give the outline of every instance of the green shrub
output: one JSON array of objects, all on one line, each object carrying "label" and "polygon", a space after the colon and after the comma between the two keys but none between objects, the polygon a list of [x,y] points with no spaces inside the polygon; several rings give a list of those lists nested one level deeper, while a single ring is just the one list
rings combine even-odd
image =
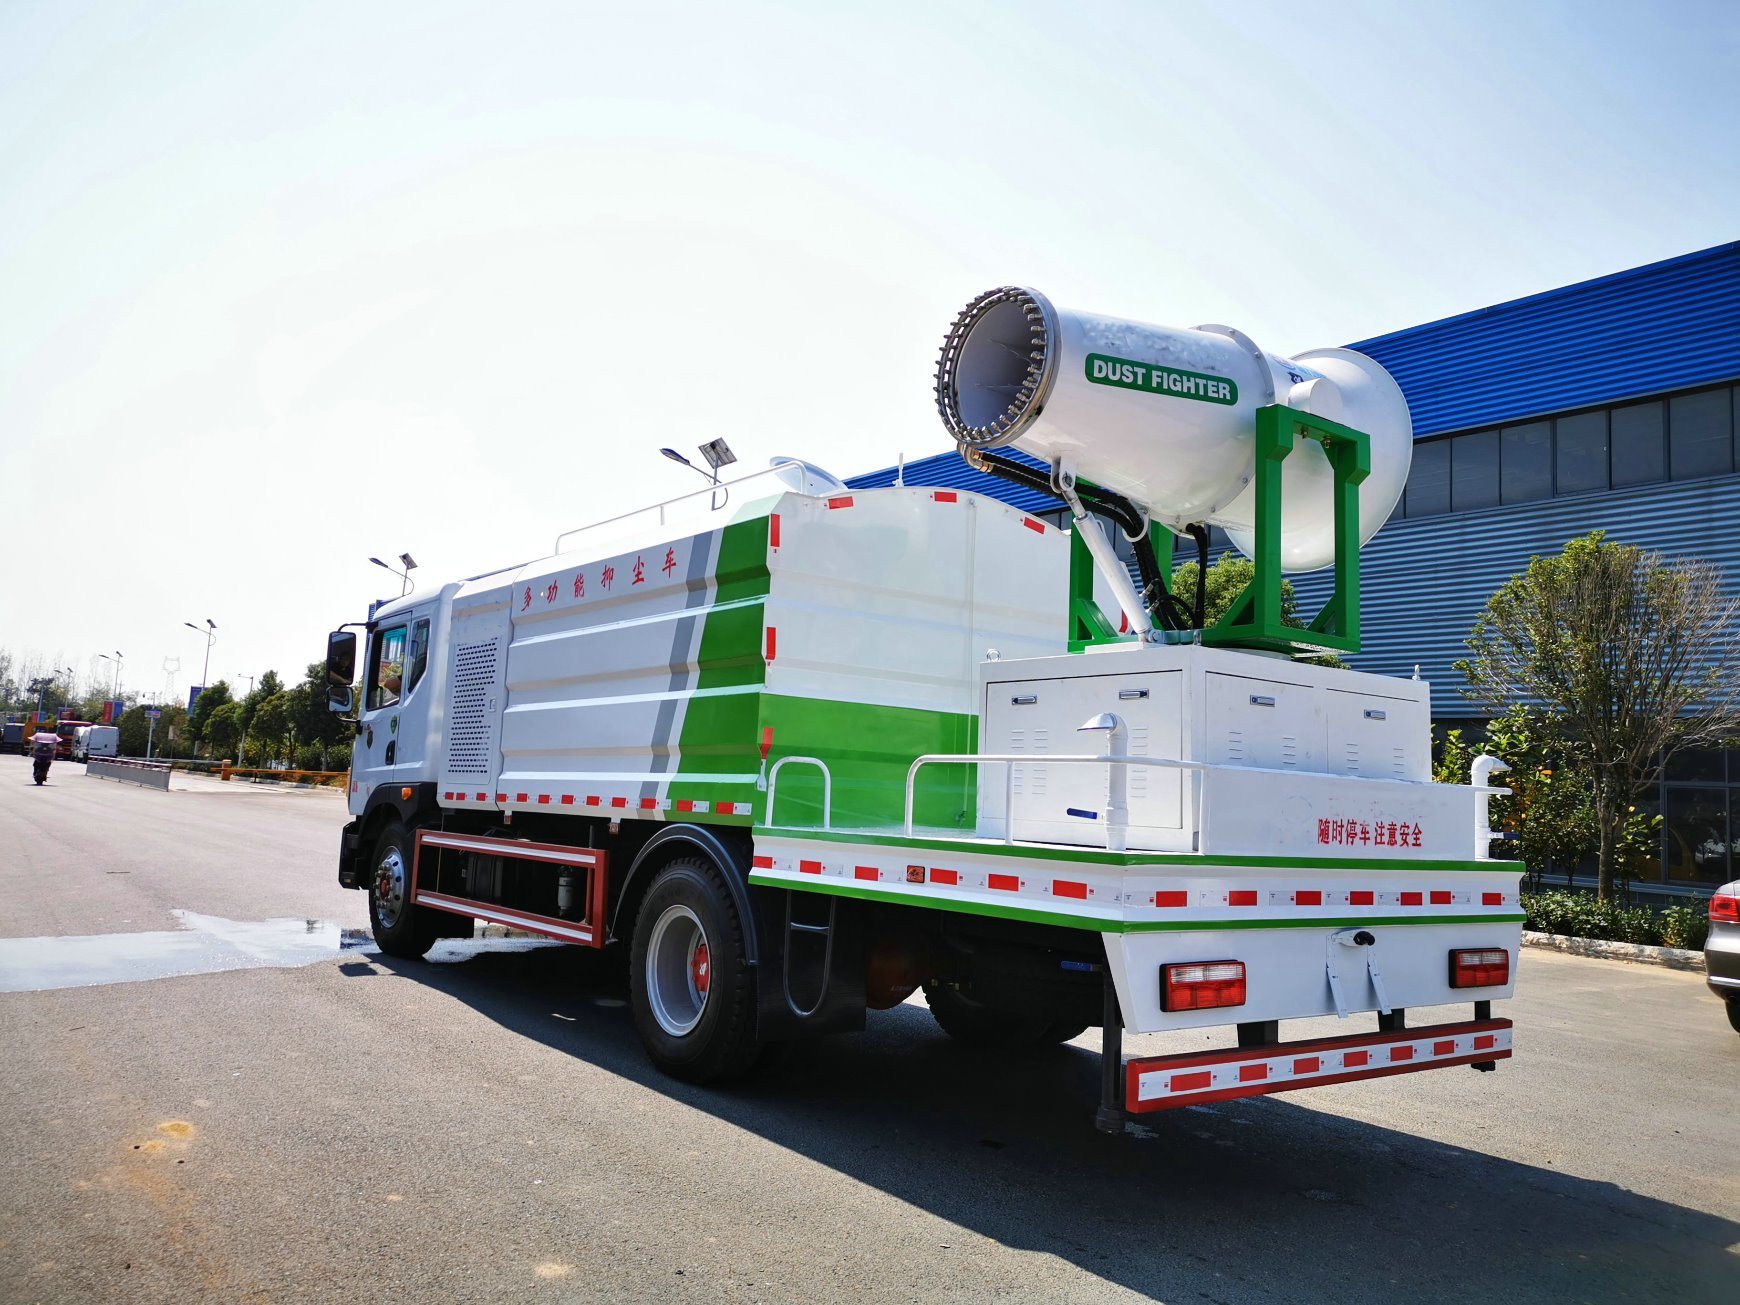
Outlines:
[{"label": "green shrub", "polygon": [[1603,902],[1592,894],[1563,890],[1555,890],[1538,894],[1524,894],[1525,928],[1553,934],[1657,946],[1663,942],[1662,918],[1646,907],[1628,907],[1611,900]]},{"label": "green shrub", "polygon": [[1709,929],[1708,910],[1700,905],[1674,905],[1663,911],[1660,918],[1660,931],[1664,945],[1691,950],[1701,950],[1706,944]]},{"label": "green shrub", "polygon": [[322,771],[326,770],[324,745],[318,742],[311,742],[301,745],[296,751],[295,764],[298,769],[310,771]]}]

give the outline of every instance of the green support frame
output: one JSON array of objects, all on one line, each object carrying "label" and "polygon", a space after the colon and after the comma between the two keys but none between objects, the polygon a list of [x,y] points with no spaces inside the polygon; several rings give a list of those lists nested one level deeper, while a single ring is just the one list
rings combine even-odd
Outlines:
[{"label": "green support frame", "polygon": [[[1093,597],[1095,567],[1093,559],[1079,531],[1072,528],[1069,577],[1069,625],[1068,648],[1069,652],[1079,652],[1088,647],[1126,638],[1101,610]],[[1173,553],[1173,537],[1170,531],[1151,522],[1146,545],[1152,548],[1159,574],[1164,581],[1170,582]]]},{"label": "green support frame", "polygon": [[[1358,652],[1359,643],[1359,485],[1371,474],[1370,443],[1366,433],[1281,405],[1270,405],[1256,411],[1255,520],[1255,552],[1253,578],[1219,622],[1201,632],[1204,645],[1254,648],[1284,652]],[[1282,574],[1280,562],[1283,464],[1302,438],[1321,444],[1333,470],[1335,570],[1334,592],[1307,627],[1293,627],[1282,624]]]}]

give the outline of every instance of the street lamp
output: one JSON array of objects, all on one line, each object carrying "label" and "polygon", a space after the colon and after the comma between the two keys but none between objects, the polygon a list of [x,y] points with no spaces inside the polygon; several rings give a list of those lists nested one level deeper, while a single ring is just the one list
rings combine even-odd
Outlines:
[{"label": "street lamp", "polygon": [[409,591],[409,571],[416,569],[417,564],[409,553],[401,553],[398,558],[405,568],[402,572],[376,557],[368,557],[368,561],[380,567],[401,578],[402,582],[401,597]]},{"label": "street lamp", "polygon": [[735,463],[736,458],[724,439],[720,438],[699,446],[698,450],[708,464],[710,471],[704,471],[674,449],[666,447],[660,448],[659,452],[668,459],[690,468],[708,479],[716,487],[719,482],[719,469]]},{"label": "street lamp", "polygon": [[205,630],[191,622],[183,622],[186,627],[206,636],[207,642],[207,649],[202,671],[201,684],[201,690],[207,687],[206,682],[209,672],[209,661],[211,648],[215,640],[216,623],[207,618]]},{"label": "street lamp", "polygon": [[113,656],[106,654],[96,654],[97,659],[109,660],[115,663],[115,675],[112,699],[119,699],[119,686],[121,674],[121,666],[124,659],[123,654],[117,650]]}]

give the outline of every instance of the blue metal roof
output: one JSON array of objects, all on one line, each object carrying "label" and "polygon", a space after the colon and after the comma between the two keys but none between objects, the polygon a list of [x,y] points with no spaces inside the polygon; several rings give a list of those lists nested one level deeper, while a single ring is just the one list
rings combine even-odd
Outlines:
[{"label": "blue metal roof", "polygon": [[1734,242],[1350,344],[1378,361],[1397,379],[1410,405],[1416,438],[1728,380],[1740,376],[1740,242]]},{"label": "blue metal roof", "polygon": [[[1040,513],[1061,509],[1064,505],[1055,498],[973,470],[954,450],[904,464],[902,479],[904,484],[969,491],[1008,503],[1025,512]],[[897,469],[891,467],[848,478],[846,482],[852,488],[877,488],[894,484]],[[1005,448],[994,451],[999,455],[1035,468],[1043,469],[1043,463],[1018,449]]]}]

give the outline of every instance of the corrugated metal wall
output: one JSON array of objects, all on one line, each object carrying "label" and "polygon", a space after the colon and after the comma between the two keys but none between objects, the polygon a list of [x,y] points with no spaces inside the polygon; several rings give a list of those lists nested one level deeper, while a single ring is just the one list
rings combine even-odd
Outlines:
[{"label": "corrugated metal wall", "polygon": [[1409,400],[1416,438],[1727,380],[1740,374],[1740,243],[1732,243],[1348,345],[1376,359],[1393,374]]},{"label": "corrugated metal wall", "polygon": [[[1724,568],[1730,593],[1740,596],[1740,475],[1697,481],[1674,482],[1389,523],[1361,552],[1362,652],[1349,660],[1361,670],[1408,676],[1419,663],[1422,677],[1432,681],[1434,718],[1485,714],[1461,692],[1463,682],[1450,665],[1467,652],[1464,641],[1487,598],[1534,556],[1558,551],[1568,539],[1602,528],[1615,540],[1659,551],[1668,558],[1701,557]],[[1328,595],[1333,575],[1325,571],[1291,577],[1302,613],[1313,613]]]}]

